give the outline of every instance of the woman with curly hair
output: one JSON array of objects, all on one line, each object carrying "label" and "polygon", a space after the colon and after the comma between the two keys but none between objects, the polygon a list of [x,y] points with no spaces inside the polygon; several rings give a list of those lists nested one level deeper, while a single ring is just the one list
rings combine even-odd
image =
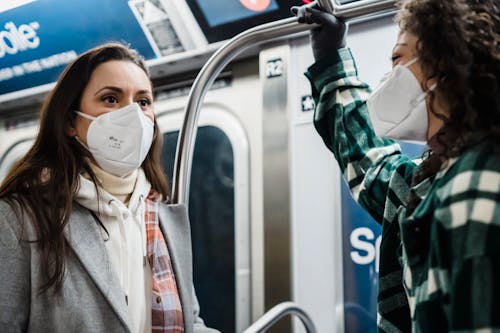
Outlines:
[{"label": "woman with curly hair", "polygon": [[[316,105],[314,120],[315,127],[337,160],[354,197],[382,226],[382,241],[380,247],[378,310],[378,329],[383,332],[495,331],[500,329],[500,201],[500,5],[497,0],[403,0],[398,3],[399,9],[396,18],[400,31],[392,56],[393,68],[374,91],[358,79],[354,60],[345,42],[346,28],[344,22],[327,13],[308,7],[292,7],[300,22],[321,24],[310,33],[315,62],[307,71]],[[425,141],[429,148],[420,164],[401,153],[399,144],[392,139]]]}]

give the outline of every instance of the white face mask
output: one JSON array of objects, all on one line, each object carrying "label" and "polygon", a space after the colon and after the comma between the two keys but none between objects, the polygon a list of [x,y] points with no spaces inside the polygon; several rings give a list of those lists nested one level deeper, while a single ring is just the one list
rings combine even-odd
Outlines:
[{"label": "white face mask", "polygon": [[421,88],[420,84],[408,67],[419,59],[415,58],[403,65],[398,65],[382,79],[380,84],[367,100],[367,104],[369,113],[375,132],[379,136],[386,137],[398,140],[407,140],[424,142],[427,140],[428,118],[426,104],[426,94]]},{"label": "white face mask", "polygon": [[[114,175],[121,177],[126,175],[139,168],[146,156],[152,143],[154,128],[153,122],[145,116],[138,103],[134,103],[114,111],[105,113],[97,117],[93,117],[79,111],[74,111],[81,116],[93,120],[89,126],[87,134],[87,146],[84,145],[91,153],[98,165],[104,170]],[[80,142],[79,137],[74,137]]]}]

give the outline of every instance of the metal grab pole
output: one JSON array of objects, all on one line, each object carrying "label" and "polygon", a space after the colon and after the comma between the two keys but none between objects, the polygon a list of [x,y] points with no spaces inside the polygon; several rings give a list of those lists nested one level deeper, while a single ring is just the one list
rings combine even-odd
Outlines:
[{"label": "metal grab pole", "polygon": [[244,333],[259,333],[264,332],[268,329],[275,323],[283,317],[288,314],[294,315],[298,316],[301,320],[305,328],[307,333],[316,333],[317,331],[315,326],[312,320],[306,312],[296,304],[292,302],[283,302],[273,307],[243,332]]},{"label": "metal grab pole", "polygon": [[[189,178],[191,171],[191,165],[194,143],[194,139],[196,135],[199,111],[206,92],[225,66],[239,54],[247,48],[270,40],[308,30],[316,26],[298,23],[296,16],[268,23],[249,29],[232,38],[212,55],[201,69],[192,86],[189,95],[182,126],[179,135],[173,172],[172,189],[172,203],[177,204],[188,203]],[[318,6],[326,9],[345,20],[380,11],[386,10],[394,7],[394,0],[362,0],[355,6],[350,5],[336,6],[329,0],[317,0]]]},{"label": "metal grab pole", "polygon": [[197,127],[197,121],[201,104],[206,92],[216,78],[225,66],[241,52],[248,47],[276,38],[296,33],[310,29],[309,25],[298,23],[295,16],[285,19],[261,25],[243,32],[234,37],[215,52],[205,64],[197,76],[191,88],[185,111],[184,120],[179,135],[173,173],[172,192],[172,203],[187,203],[188,199],[189,178],[191,169],[191,163],[193,151],[193,142],[196,135]]}]

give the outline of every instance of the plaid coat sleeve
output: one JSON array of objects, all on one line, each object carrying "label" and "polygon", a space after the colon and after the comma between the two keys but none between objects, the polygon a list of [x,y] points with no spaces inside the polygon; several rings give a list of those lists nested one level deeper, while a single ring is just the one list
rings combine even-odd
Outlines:
[{"label": "plaid coat sleeve", "polygon": [[397,207],[406,202],[410,184],[416,165],[411,159],[401,153],[399,144],[394,141],[376,136],[372,128],[367,109],[366,101],[371,91],[367,84],[362,82],[358,79],[356,66],[349,49],[338,49],[338,53],[327,59],[323,59],[311,66],[305,74],[311,82],[312,94],[316,102],[316,108],[314,116],[314,125],[328,147],[333,153],[348,184],[355,200],[360,204],[380,223],[385,221],[392,222],[395,218]]},{"label": "plaid coat sleeve", "polygon": [[376,221],[382,224],[382,240],[380,248],[378,309],[378,326],[380,331],[389,332],[409,331],[411,323],[407,299],[402,284],[402,270],[399,260],[398,251],[400,247],[399,228],[397,220],[399,207],[406,205],[412,177],[417,165],[401,152],[399,144],[391,140],[376,136],[372,128],[365,102],[370,93],[370,87],[358,79],[356,66],[349,49],[343,48],[337,53],[312,65],[305,74],[311,83],[312,95],[316,102],[314,124],[325,144],[333,153],[348,184],[354,199],[369,212]]}]

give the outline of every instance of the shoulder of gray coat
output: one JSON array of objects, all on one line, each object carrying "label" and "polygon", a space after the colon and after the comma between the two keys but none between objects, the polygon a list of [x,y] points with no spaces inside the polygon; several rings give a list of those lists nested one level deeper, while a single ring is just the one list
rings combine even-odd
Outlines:
[{"label": "shoulder of gray coat", "polygon": [[17,203],[13,202],[8,202],[5,200],[0,200],[0,247],[5,247],[10,248],[17,247],[21,238],[21,234],[23,230],[23,226],[26,214]]}]

